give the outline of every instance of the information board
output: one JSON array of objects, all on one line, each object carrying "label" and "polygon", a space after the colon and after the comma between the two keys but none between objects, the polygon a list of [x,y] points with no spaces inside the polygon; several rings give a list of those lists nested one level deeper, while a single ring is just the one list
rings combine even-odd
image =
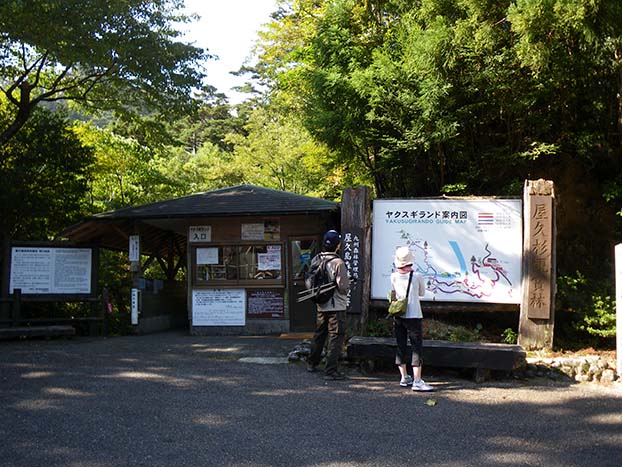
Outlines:
[{"label": "information board", "polygon": [[522,234],[521,199],[436,200],[418,199],[414,200],[374,200],[373,209],[372,271],[371,296],[375,299],[386,299],[390,289],[390,275],[394,269],[393,261],[395,249],[399,246],[408,246],[415,257],[413,268],[425,278],[426,294],[421,300],[517,304],[521,302]]},{"label": "information board", "polygon": [[192,292],[192,326],[245,326],[245,315],[246,297],[244,289],[194,289]]},{"label": "information board", "polygon": [[276,318],[274,319],[284,318],[284,297],[283,290],[279,289],[249,289],[247,292],[247,314],[248,318]]},{"label": "information board", "polygon": [[21,294],[92,294],[92,262],[93,252],[91,248],[52,247],[21,246],[11,248],[11,255],[9,283],[9,293],[13,293],[15,289],[21,289]]}]

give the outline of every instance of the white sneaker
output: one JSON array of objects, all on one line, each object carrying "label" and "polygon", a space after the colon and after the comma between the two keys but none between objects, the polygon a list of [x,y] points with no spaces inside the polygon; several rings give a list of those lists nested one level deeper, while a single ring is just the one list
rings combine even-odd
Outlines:
[{"label": "white sneaker", "polygon": [[433,387],[427,384],[421,379],[421,380],[412,383],[412,390],[415,391],[433,391],[434,389]]},{"label": "white sneaker", "polygon": [[402,377],[399,384],[400,384],[401,387],[407,387],[412,385],[413,384],[413,380],[411,376],[409,375],[405,375],[407,376]]}]

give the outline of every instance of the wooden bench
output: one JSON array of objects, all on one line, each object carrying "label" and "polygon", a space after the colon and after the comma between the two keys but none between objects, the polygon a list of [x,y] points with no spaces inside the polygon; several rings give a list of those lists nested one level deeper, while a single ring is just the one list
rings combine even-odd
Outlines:
[{"label": "wooden bench", "polygon": [[[489,376],[491,370],[510,371],[526,365],[526,351],[518,345],[472,342],[458,342],[434,340],[423,340],[423,358],[425,366],[439,367],[473,369],[475,381],[482,382]],[[395,338],[354,336],[349,341],[347,345],[347,355],[349,360],[360,364],[362,371],[372,371],[376,362],[394,364],[395,359],[396,343]]]},{"label": "wooden bench", "polygon": [[0,328],[0,340],[5,339],[10,339],[34,337],[61,337],[74,336],[76,332],[75,327],[68,325],[51,325],[45,326],[39,325],[37,326],[32,326],[12,327]]}]

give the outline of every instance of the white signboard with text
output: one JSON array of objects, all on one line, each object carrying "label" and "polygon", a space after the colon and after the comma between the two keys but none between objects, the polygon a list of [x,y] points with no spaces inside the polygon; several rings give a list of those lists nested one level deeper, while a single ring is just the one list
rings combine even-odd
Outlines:
[{"label": "white signboard with text", "polygon": [[192,326],[245,326],[245,321],[246,294],[244,289],[194,289],[192,292]]},{"label": "white signboard with text", "polygon": [[92,262],[92,248],[66,248],[26,246],[25,247],[11,247],[11,257],[9,287],[9,293],[13,293],[14,289],[20,289],[23,294],[91,294]]},{"label": "white signboard with text", "polygon": [[390,289],[390,275],[394,269],[393,261],[395,249],[399,246],[409,246],[415,258],[413,268],[423,276],[426,286],[426,295],[421,300],[441,301],[519,304],[521,300],[522,236],[522,205],[520,199],[436,200],[425,199],[406,200],[375,200],[373,207],[373,229],[371,295],[373,299],[386,299]]},{"label": "white signboard with text", "polygon": [[211,226],[206,225],[204,226],[189,226],[188,242],[211,242]]},{"label": "white signboard with text", "polygon": [[132,262],[140,261],[140,235],[130,235],[129,240],[128,251],[129,261]]}]

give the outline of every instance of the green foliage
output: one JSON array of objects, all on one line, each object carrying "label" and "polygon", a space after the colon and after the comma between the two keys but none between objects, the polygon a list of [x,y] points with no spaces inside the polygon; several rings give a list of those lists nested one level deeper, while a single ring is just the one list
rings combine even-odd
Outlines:
[{"label": "green foliage", "polygon": [[559,276],[557,282],[557,293],[556,308],[560,322],[562,334],[561,339],[571,340],[573,331],[577,333],[573,340],[597,347],[609,346],[616,332],[616,318],[615,301],[611,296],[611,281],[590,280],[578,271],[572,276]]},{"label": "green foliage", "polygon": [[516,344],[518,339],[518,333],[516,332],[511,328],[506,328],[502,333],[501,337],[502,337],[503,342],[507,344]]},{"label": "green foliage", "polygon": [[143,0],[85,1],[69,0],[54,3],[46,0],[9,1],[0,2],[0,76],[1,90],[12,105],[12,116],[10,124],[0,127],[0,146],[13,137],[29,118],[33,108],[43,102],[68,101],[97,110],[112,109],[135,113],[146,108],[172,113],[187,109],[193,88],[200,88],[203,75],[198,63],[207,57],[203,50],[179,41],[181,34],[177,28],[191,19],[180,13],[183,0]]},{"label": "green foliage", "polygon": [[583,317],[585,324],[578,328],[586,331],[591,335],[605,338],[614,338],[616,335],[616,316],[615,301],[612,297],[608,296],[592,295],[592,307],[589,314]]},{"label": "green foliage", "polygon": [[227,141],[234,145],[231,170],[235,170],[240,178],[240,182],[254,184],[295,193],[319,196],[334,197],[337,187],[343,186],[343,174],[340,169],[330,170],[329,159],[330,153],[325,146],[314,141],[298,120],[290,116],[286,119],[273,107],[265,107],[252,111],[244,127],[245,134],[230,135]]},{"label": "green foliage", "polygon": [[174,181],[166,177],[157,165],[158,157],[166,157],[166,148],[157,146],[151,147],[140,144],[135,138],[118,135],[108,130],[98,128],[88,123],[76,123],[75,130],[84,144],[92,149],[95,157],[95,163],[93,167],[93,180],[90,186],[90,209],[95,212],[105,211],[164,199],[173,192]]},{"label": "green foliage", "polygon": [[485,340],[482,335],[483,326],[478,322],[474,327],[468,327],[456,324],[449,324],[441,321],[430,319],[424,320],[424,338],[435,340],[446,340],[456,342],[472,342]]},{"label": "green foliage", "polygon": [[[90,180],[93,157],[92,151],[83,145],[65,119],[60,115],[42,109],[35,112],[27,124],[11,142],[3,147],[0,162],[0,176],[4,187],[0,192],[0,239],[29,240],[50,240],[55,238],[60,231],[83,216],[85,212],[84,200]],[[6,109],[0,100],[0,124],[6,121]]]},{"label": "green foliage", "polygon": [[393,334],[393,320],[381,319],[376,319],[367,321],[367,329],[365,335],[375,337],[391,337]]},{"label": "green foliage", "polygon": [[129,269],[129,264],[126,254],[108,250],[100,250],[100,269],[98,289],[101,291],[107,290],[110,309],[105,310],[108,327],[108,333],[111,335],[126,335],[132,333],[129,304],[130,304],[131,282],[131,275]]}]

